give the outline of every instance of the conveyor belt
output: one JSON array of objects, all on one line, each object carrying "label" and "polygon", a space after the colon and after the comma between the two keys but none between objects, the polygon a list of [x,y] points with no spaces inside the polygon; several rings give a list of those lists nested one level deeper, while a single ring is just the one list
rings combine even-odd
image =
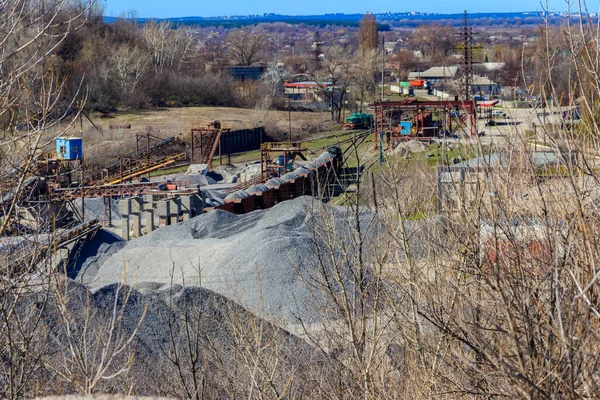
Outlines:
[{"label": "conveyor belt", "polygon": [[7,263],[10,270],[24,266],[32,266],[38,263],[44,258],[50,255],[55,250],[75,241],[79,240],[85,237],[99,229],[101,225],[97,219],[92,219],[79,224],[70,228],[64,229],[57,231],[55,235],[41,240],[35,240],[35,242],[29,242],[21,243],[17,248],[10,256],[16,256],[16,258],[11,258]]},{"label": "conveyor belt", "polygon": [[138,151],[134,151],[124,154],[114,161],[106,165],[91,172],[86,178],[87,181],[96,181],[102,179],[103,174],[108,174],[108,178],[113,177],[120,172],[122,159],[135,160],[143,159],[164,149],[179,143],[180,142],[178,138],[172,136],[155,143]]}]

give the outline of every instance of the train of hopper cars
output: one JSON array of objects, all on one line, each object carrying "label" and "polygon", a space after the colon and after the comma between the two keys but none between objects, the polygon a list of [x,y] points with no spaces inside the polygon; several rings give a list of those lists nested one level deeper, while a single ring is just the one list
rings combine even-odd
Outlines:
[{"label": "train of hopper cars", "polygon": [[225,199],[225,203],[215,208],[237,214],[244,214],[256,210],[269,208],[282,201],[289,200],[304,195],[312,195],[327,196],[331,195],[328,189],[335,180],[344,161],[344,156],[340,146],[331,146],[317,158],[306,165],[298,168],[279,177],[272,178],[263,183],[256,184],[243,190],[239,190],[228,195]]}]

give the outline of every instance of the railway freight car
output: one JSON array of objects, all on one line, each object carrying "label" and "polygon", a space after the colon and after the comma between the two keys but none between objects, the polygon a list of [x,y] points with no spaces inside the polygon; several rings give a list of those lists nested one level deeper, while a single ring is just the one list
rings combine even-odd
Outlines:
[{"label": "railway freight car", "polygon": [[257,184],[245,190],[240,190],[232,193],[225,198],[225,203],[216,208],[237,214],[244,214],[259,209],[267,209],[280,202],[296,198],[303,195],[324,195],[323,188],[336,179],[337,173],[343,164],[343,153],[339,146],[331,146],[317,158],[306,165],[284,175],[280,177],[274,177],[268,180],[263,184]]}]

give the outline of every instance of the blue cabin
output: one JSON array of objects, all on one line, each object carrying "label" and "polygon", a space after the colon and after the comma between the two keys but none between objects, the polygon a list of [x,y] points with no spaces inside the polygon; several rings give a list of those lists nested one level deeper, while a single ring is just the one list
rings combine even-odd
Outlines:
[{"label": "blue cabin", "polygon": [[411,123],[406,121],[402,121],[400,124],[400,131],[401,135],[410,135],[411,131]]},{"label": "blue cabin", "polygon": [[79,160],[83,159],[82,138],[72,137],[60,137],[56,139],[56,153],[58,159],[67,160]]}]

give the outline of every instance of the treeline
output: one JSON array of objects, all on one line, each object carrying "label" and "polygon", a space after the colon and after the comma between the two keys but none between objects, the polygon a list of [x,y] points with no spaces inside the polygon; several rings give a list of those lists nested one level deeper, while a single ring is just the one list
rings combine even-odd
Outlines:
[{"label": "treeline", "polygon": [[[304,25],[324,28],[333,26],[340,27],[359,27],[359,21],[345,20],[317,20],[309,18],[285,18],[269,20],[262,18],[254,18],[230,20],[222,19],[210,20],[190,18],[164,19],[159,21],[170,22],[179,27],[183,26],[196,27],[222,27],[227,29],[244,28],[242,27],[252,26],[263,23],[284,23],[292,25]],[[110,24],[118,20],[111,18],[106,18],[105,21]],[[141,23],[151,22],[153,20],[143,19],[139,19],[138,22]],[[381,24],[383,28],[391,29],[388,24]]]},{"label": "treeline", "polygon": [[121,20],[108,24],[100,15],[96,15],[62,42],[56,53],[55,61],[70,90],[67,95],[77,93],[82,87],[87,95],[86,107],[93,110],[107,111],[119,108],[137,109],[146,107],[202,105],[219,106],[234,106],[240,104],[234,92],[234,81],[213,66],[214,54],[201,46],[197,32],[187,27],[175,28],[172,24],[149,22],[142,25],[133,20]]}]

